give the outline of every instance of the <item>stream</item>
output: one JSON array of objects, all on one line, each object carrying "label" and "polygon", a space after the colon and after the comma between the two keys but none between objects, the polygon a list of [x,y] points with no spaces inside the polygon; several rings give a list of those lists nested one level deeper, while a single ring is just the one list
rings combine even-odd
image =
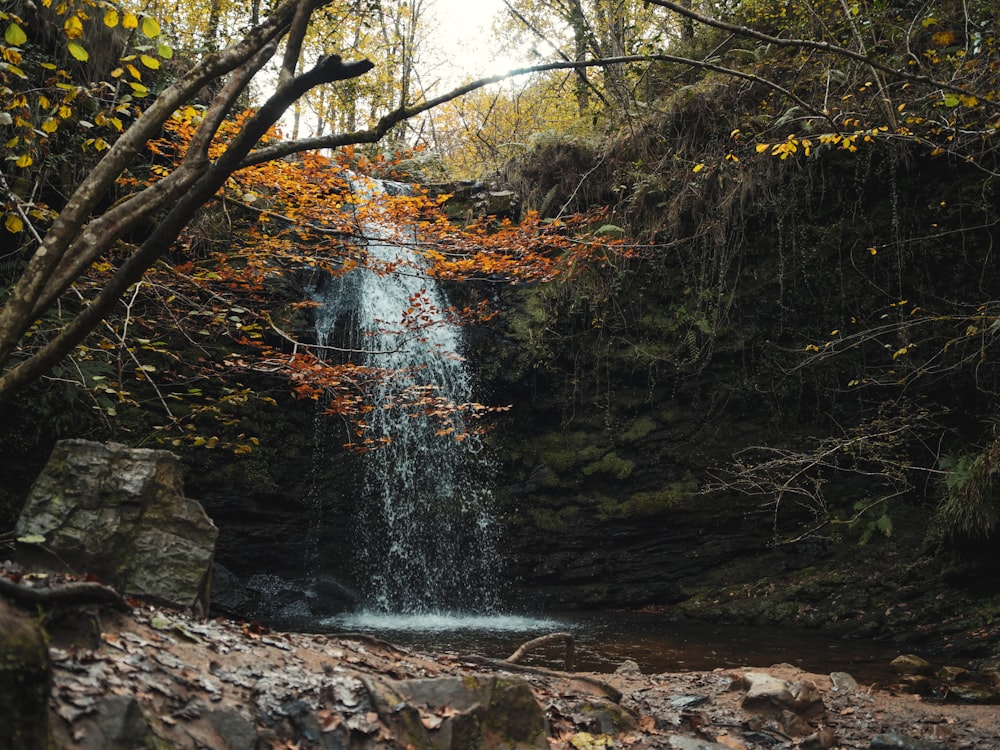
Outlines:
[{"label": "stream", "polygon": [[[320,629],[326,632],[364,632],[404,648],[425,651],[475,655],[499,659],[509,657],[521,643],[548,633],[569,632],[575,637],[576,670],[611,673],[627,658],[636,662],[643,673],[699,671],[746,666],[763,667],[785,662],[813,673],[848,672],[860,683],[884,687],[897,681],[888,664],[906,648],[889,642],[837,639],[815,631],[762,627],[737,626],[691,621],[678,621],[661,614],[618,613],[588,614],[575,613],[548,617],[491,616],[465,617],[428,614],[416,616],[368,614],[354,614],[326,620]],[[530,652],[521,663],[564,670],[565,644],[555,643]]]}]

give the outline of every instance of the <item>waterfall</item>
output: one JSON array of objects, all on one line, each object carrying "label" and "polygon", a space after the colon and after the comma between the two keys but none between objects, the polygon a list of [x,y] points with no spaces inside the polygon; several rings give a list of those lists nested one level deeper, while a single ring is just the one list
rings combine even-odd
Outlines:
[{"label": "waterfall", "polygon": [[[362,352],[356,362],[388,373],[369,396],[375,407],[365,418],[368,436],[381,446],[364,453],[363,497],[357,498],[357,531],[351,542],[356,548],[354,575],[370,612],[403,614],[495,612],[498,604],[497,527],[492,511],[487,466],[475,434],[459,442],[452,435],[465,431],[457,413],[454,433],[443,436],[439,419],[404,408],[382,408],[396,402],[401,394],[419,391],[447,405],[472,402],[470,374],[462,357],[463,330],[448,318],[446,293],[426,272],[414,238],[402,242],[387,228],[368,221],[364,227],[368,266],[393,267],[396,271],[382,275],[362,265],[339,278],[325,280],[313,289],[317,341],[326,346],[335,330],[351,329],[350,347]],[[373,181],[365,190],[367,200],[376,200],[385,192],[385,184]],[[419,330],[403,323],[416,306],[422,316]]]}]

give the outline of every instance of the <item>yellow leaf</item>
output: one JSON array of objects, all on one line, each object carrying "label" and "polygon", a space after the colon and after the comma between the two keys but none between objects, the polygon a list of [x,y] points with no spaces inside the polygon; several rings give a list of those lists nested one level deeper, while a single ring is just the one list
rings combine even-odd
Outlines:
[{"label": "yellow leaf", "polygon": [[874,256],[875,255],[877,254],[877,248],[875,247],[870,247],[869,250],[870,254]]},{"label": "yellow leaf", "polygon": [[21,155],[15,162],[16,166],[20,168],[27,168],[33,164],[33,159],[30,155],[26,153]]},{"label": "yellow leaf", "polygon": [[152,16],[145,16],[142,20],[142,33],[149,38],[154,38],[160,35],[161,31],[159,24]]},{"label": "yellow leaf", "polygon": [[42,123],[41,128],[45,133],[51,133],[55,132],[58,128],[59,123],[58,120],[52,117],[49,117]]},{"label": "yellow leaf", "polygon": [[756,153],[762,153],[770,148],[769,144],[764,143],[756,144]]},{"label": "yellow leaf", "polygon": [[154,70],[160,68],[160,62],[156,59],[148,55],[143,54],[140,57],[142,64],[149,68]]},{"label": "yellow leaf", "polygon": [[133,92],[136,96],[141,97],[148,95],[148,89],[143,85],[139,83],[133,82],[129,82],[129,86],[132,88]]},{"label": "yellow leaf", "polygon": [[172,59],[174,53],[172,48],[165,44],[160,43],[157,47],[157,53],[161,58],[166,59]]},{"label": "yellow leaf", "polygon": [[86,62],[89,58],[89,54],[83,46],[76,42],[68,42],[68,50],[75,59],[82,62]]},{"label": "yellow leaf", "polygon": [[695,173],[697,173],[704,169],[705,165],[702,163],[698,163],[700,164],[695,165],[692,171]]},{"label": "yellow leaf", "polygon": [[131,29],[137,28],[139,24],[138,19],[133,13],[127,12],[124,17],[122,21],[122,25],[124,28]]},{"label": "yellow leaf", "polygon": [[76,14],[68,17],[64,23],[64,32],[68,39],[77,39],[83,36],[83,27],[82,22]]},{"label": "yellow leaf", "polygon": [[72,109],[64,104],[59,106],[58,113],[60,117],[64,119],[68,118],[72,116]]},{"label": "yellow leaf", "polygon": [[23,230],[23,221],[16,214],[8,213],[5,218],[4,225],[8,232],[15,234]]},{"label": "yellow leaf", "polygon": [[4,38],[7,43],[13,46],[19,46],[23,44],[27,41],[27,36],[23,30],[17,24],[12,22],[8,26],[4,34]]},{"label": "yellow leaf", "polygon": [[126,67],[133,78],[137,80],[141,80],[142,76],[138,68],[131,64],[128,64]]},{"label": "yellow leaf", "polygon": [[116,27],[119,23],[119,17],[117,11],[114,9],[109,9],[105,14],[103,18],[104,24],[110,28]]}]

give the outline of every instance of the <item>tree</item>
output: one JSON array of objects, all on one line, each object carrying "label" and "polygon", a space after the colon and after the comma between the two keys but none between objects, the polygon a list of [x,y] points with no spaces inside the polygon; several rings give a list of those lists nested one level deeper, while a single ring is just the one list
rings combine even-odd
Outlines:
[{"label": "tree", "polygon": [[[103,80],[92,82],[92,89],[114,91],[107,104],[113,114],[98,113],[111,132],[86,144],[101,156],[81,178],[60,210],[34,213],[28,197],[5,185],[6,229],[23,239],[24,262],[12,287],[6,291],[0,315],[0,399],[4,399],[42,375],[74,349],[119,300],[170,247],[198,210],[238,171],[306,150],[376,142],[405,120],[504,77],[485,78],[414,106],[402,101],[368,129],[287,141],[260,141],[295,101],[317,86],[358,78],[374,68],[370,61],[346,62],[334,54],[320,56],[310,69],[300,72],[300,59],[312,19],[327,4],[316,0],[284,0],[260,23],[226,48],[206,53],[199,62],[152,96],[131,54]],[[138,28],[149,41],[159,36],[159,25],[151,16],[119,15],[118,7],[105,0],[81,0],[54,10],[70,57],[85,62],[99,34],[122,23],[131,39]],[[113,199],[113,188],[134,167],[137,156],[178,116],[195,126],[179,162],[151,166],[158,179],[134,186],[133,192]],[[44,342],[30,341],[34,324],[79,291],[73,285],[102,258],[112,270],[102,285],[71,307],[73,311]],[[0,20],[6,23],[3,76],[8,91],[28,77],[17,65],[29,50],[25,19],[4,11]],[[32,120],[53,108],[66,121],[76,112],[67,103],[55,103],[31,90],[15,96],[11,124],[33,134]],[[263,71],[274,60],[279,68],[271,97],[244,118],[235,118],[239,103],[253,82],[269,78]],[[71,76],[49,60],[33,60],[41,71],[55,70],[52,86],[78,94],[82,87],[59,81],[60,74]],[[26,170],[35,162],[30,151],[40,143],[24,138],[25,153],[7,166]],[[207,91],[216,91],[198,110],[184,109]],[[160,66],[156,58],[142,52],[142,63],[152,70]],[[142,107],[136,101],[149,95],[153,101]],[[43,235],[33,223],[50,224]],[[141,235],[137,246],[125,240]],[[85,10],[104,10],[96,18]],[[136,46],[126,40],[127,53]],[[39,132],[48,132],[44,119]]]}]

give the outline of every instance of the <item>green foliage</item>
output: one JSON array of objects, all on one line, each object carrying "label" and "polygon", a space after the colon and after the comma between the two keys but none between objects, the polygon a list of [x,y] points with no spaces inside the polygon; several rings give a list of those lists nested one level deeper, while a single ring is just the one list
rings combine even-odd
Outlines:
[{"label": "green foliage", "polygon": [[992,538],[1000,521],[1000,492],[995,484],[995,478],[1000,469],[1000,438],[995,438],[986,448],[978,452],[948,455],[941,457],[940,468],[944,473],[942,499],[933,517],[929,538],[933,541],[945,541],[955,543],[966,541],[978,542]]}]

